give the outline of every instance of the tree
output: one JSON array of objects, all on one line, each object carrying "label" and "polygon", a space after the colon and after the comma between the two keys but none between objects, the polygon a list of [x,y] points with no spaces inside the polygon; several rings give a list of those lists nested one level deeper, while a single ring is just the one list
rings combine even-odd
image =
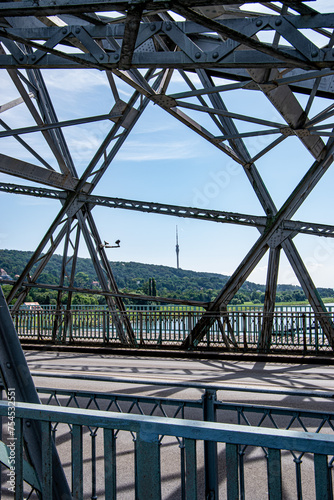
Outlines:
[{"label": "tree", "polygon": [[83,272],[78,272],[75,277],[75,286],[79,287],[80,288],[88,288],[91,282],[91,280],[88,274]]},{"label": "tree", "polygon": [[157,295],[156,282],[154,278],[150,278],[149,280],[148,295],[152,296],[156,296]]}]

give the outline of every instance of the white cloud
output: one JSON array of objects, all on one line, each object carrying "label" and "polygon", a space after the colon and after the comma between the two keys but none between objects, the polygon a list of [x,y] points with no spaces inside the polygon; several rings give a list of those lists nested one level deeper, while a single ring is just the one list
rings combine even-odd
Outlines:
[{"label": "white cloud", "polygon": [[164,121],[156,122],[152,121],[149,123],[140,123],[140,129],[135,129],[134,132],[136,135],[145,134],[151,134],[160,132],[175,131],[175,128],[178,127],[178,123],[174,120],[174,124],[169,121],[162,122]]},{"label": "white cloud", "polygon": [[109,87],[109,84],[105,74],[97,70],[91,69],[73,69],[69,70],[43,70],[43,77],[48,87],[66,92],[74,92],[89,91],[98,86],[104,86]]},{"label": "white cloud", "polygon": [[194,147],[194,141],[181,141],[169,142],[154,142],[146,143],[142,141],[129,141],[120,152],[117,157],[118,160],[123,161],[145,161],[168,160],[184,159],[197,157],[200,155],[200,151]]}]

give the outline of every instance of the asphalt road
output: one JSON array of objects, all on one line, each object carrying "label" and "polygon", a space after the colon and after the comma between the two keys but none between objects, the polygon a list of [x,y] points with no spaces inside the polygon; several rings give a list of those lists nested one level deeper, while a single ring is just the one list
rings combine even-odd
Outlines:
[{"label": "asphalt road", "polygon": [[[204,390],[199,387],[185,388],[166,384],[177,384],[181,382],[192,385],[199,384],[224,386],[216,394],[220,401],[306,409],[333,413],[333,399],[315,397],[316,391],[334,392],[334,366],[212,360],[175,359],[128,356],[102,355],[38,351],[26,351],[26,358],[33,374],[36,386],[107,393],[120,393],[130,395],[149,395],[164,398],[200,400]],[[180,449],[178,442],[164,438],[161,446],[162,500],[179,500],[181,496],[179,477]],[[245,499],[260,500],[267,498],[266,459],[262,449],[247,449],[245,456]],[[117,438],[117,462],[119,499],[124,500],[134,500],[134,467],[133,442],[128,432]],[[296,464],[289,451],[283,458],[283,499],[288,500],[298,498],[296,490]],[[301,458],[303,500],[315,499],[313,461],[306,456]],[[223,445],[219,450],[219,500],[226,499],[225,451]],[[60,433],[59,446],[66,472],[70,478],[70,458],[68,430],[64,430],[64,434]],[[199,498],[204,498],[204,476],[203,449],[198,445],[198,476]],[[85,434],[87,457],[85,465],[85,498],[91,498],[91,476],[89,467],[89,435]],[[237,423],[235,413],[222,411],[217,419],[222,422]],[[98,498],[104,498],[103,474],[98,473],[97,482]],[[98,465],[104,462],[102,441],[98,441]],[[108,380],[85,380],[74,378],[78,376],[108,378]],[[202,418],[196,410],[188,418]],[[274,390],[275,394],[256,392],[256,390]],[[232,389],[248,390],[253,388],[255,392],[243,392]],[[160,381],[166,385],[156,386],[151,383]],[[70,378],[57,378],[56,374],[65,375]],[[329,428],[323,432],[334,432]],[[114,379],[123,379],[122,383]]]},{"label": "asphalt road", "polygon": [[[94,375],[125,378],[130,381],[139,379],[147,381],[158,380],[162,381],[213,384],[235,387],[251,387],[269,389],[302,389],[311,391],[320,390],[334,391],[334,366],[275,363],[211,360],[201,360],[131,356],[101,355],[55,352],[39,351],[26,351],[25,355],[31,371],[49,371],[58,373]],[[109,390],[111,386],[93,383],[99,391],[103,391],[105,386]],[[80,388],[81,383],[73,378],[72,383],[73,387]],[[42,378],[35,377],[36,383],[42,383]]]}]

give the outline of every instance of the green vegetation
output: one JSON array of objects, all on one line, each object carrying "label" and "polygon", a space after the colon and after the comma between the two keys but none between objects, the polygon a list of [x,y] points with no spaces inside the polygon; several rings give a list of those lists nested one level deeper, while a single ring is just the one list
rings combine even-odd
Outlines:
[{"label": "green vegetation", "polygon": [[[213,300],[228,280],[228,276],[219,274],[190,271],[164,266],[146,264],[131,262],[110,262],[120,292],[176,298],[202,301],[207,302]],[[0,265],[13,279],[21,273],[33,252],[10,250],[0,250]],[[265,286],[246,281],[232,301],[231,305],[263,305],[265,294]],[[81,288],[100,289],[94,268],[90,259],[78,258],[74,285]],[[277,300],[278,304],[307,303],[305,295],[300,287],[292,285],[278,285]],[[61,255],[53,255],[37,282],[47,284],[57,285],[61,269],[62,259]],[[55,304],[57,295],[55,291],[35,288],[31,290],[26,300],[39,302],[41,304]],[[73,297],[73,304],[97,305],[106,303],[104,297],[100,295],[89,295],[77,293]],[[329,288],[322,288],[318,289],[320,296],[334,302],[334,290]],[[3,285],[5,294],[11,289],[10,285]],[[127,299],[126,303],[136,303],[139,301]],[[63,299],[64,304],[68,298],[65,293]]]}]

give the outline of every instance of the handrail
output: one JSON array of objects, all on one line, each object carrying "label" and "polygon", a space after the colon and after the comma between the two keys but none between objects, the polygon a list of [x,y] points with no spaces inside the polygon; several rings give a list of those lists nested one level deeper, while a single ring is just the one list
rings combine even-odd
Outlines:
[{"label": "handrail", "polygon": [[[160,463],[163,449],[160,445],[161,437],[172,436],[177,438],[183,451],[184,461],[179,476],[184,492],[183,499],[190,500],[197,500],[197,442],[204,442],[206,490],[212,495],[218,495],[218,485],[216,484],[218,459],[225,461],[227,498],[238,498],[239,487],[243,488],[241,477],[244,449],[249,446],[266,450],[268,498],[282,499],[282,459],[281,450],[288,450],[293,454],[311,453],[314,457],[314,467],[316,500],[324,500],[330,487],[331,463],[328,457],[334,456],[334,435],[300,431],[220,423],[213,422],[123,413],[18,402],[15,406],[15,439],[15,454],[16,466],[15,475],[11,480],[17,498],[23,498],[23,485],[25,481],[39,491],[43,500],[52,498],[53,481],[52,476],[52,445],[54,438],[54,429],[59,423],[68,425],[71,430],[70,448],[71,452],[72,495],[79,500],[84,499],[84,462],[87,458],[83,450],[85,428],[89,429],[92,442],[92,464],[96,475],[96,431],[103,428],[103,450],[101,467],[104,467],[104,477],[106,498],[115,500],[117,495],[116,466],[116,438],[118,430],[131,432],[135,443],[135,451],[133,455],[135,464],[135,480],[134,487],[137,500],[161,500],[162,478]],[[34,424],[39,426],[43,444],[42,451],[42,474],[33,484],[27,477],[24,467],[23,451],[24,441],[23,437],[24,429]],[[8,415],[8,403],[0,400],[0,418]],[[223,443],[226,447],[226,457],[217,454],[217,443]],[[8,457],[12,452],[13,441],[9,446],[4,445]],[[131,470],[125,472],[126,479],[131,484]],[[9,463],[2,461],[9,468]],[[65,455],[68,461],[68,450]],[[301,491],[300,484],[297,491]]]},{"label": "handrail", "polygon": [[[15,406],[15,418],[25,419],[26,425],[29,420],[34,420],[48,422],[58,422],[72,425],[89,426],[110,429],[136,432],[146,436],[153,435],[175,436],[190,439],[204,440],[270,448],[314,453],[324,455],[334,455],[334,435],[323,434],[290,430],[285,430],[253,427],[233,424],[224,424],[212,422],[161,417],[111,412],[78,408],[73,408],[18,402]],[[8,403],[0,400],[0,416],[6,416],[8,411]]]}]

